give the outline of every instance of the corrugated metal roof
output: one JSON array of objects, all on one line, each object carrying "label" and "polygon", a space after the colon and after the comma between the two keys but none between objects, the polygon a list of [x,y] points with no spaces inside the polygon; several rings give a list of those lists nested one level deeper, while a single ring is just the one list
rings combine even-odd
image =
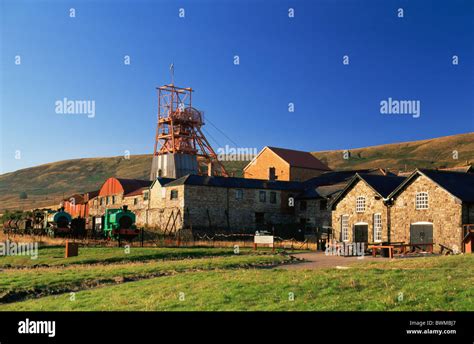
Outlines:
[{"label": "corrugated metal roof", "polygon": [[272,151],[279,156],[293,167],[298,167],[312,169],[327,171],[331,170],[328,166],[323,163],[309,152],[300,151],[287,149],[274,147],[267,147]]}]

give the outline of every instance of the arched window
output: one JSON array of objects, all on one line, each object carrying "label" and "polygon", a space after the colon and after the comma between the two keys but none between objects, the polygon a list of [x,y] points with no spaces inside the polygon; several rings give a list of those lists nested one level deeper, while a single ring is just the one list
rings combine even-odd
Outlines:
[{"label": "arched window", "polygon": [[416,195],[415,204],[416,210],[419,210],[428,209],[428,192],[417,192]]}]

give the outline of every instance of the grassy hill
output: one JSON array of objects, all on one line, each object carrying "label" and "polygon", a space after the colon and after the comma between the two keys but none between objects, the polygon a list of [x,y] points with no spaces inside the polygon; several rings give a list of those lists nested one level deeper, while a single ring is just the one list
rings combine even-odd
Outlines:
[{"label": "grassy hill", "polygon": [[[474,163],[474,132],[472,133],[462,134],[431,139],[418,141],[389,144],[348,150],[350,154],[349,159],[343,159],[343,150],[313,152],[312,154],[329,165],[330,168],[337,170],[347,170],[371,168],[387,168],[391,170],[412,170],[416,168],[429,168],[450,167]],[[457,151],[458,159],[453,159],[453,151]]]},{"label": "grassy hill", "polygon": [[[0,212],[6,209],[28,209],[36,207],[56,207],[63,198],[77,192],[85,192],[99,189],[103,182],[111,176],[126,178],[149,179],[152,155],[132,155],[128,160],[123,157],[89,158],[59,161],[0,175]],[[242,169],[249,162],[226,162],[225,166],[229,173],[234,173],[235,176],[241,176]],[[20,199],[19,195],[24,191],[27,195],[27,199]]]},{"label": "grassy hill", "polygon": [[[37,207],[56,206],[61,199],[77,192],[83,192],[97,190],[108,177],[113,176],[128,178],[148,179],[151,162],[151,155],[135,155],[126,160],[122,157],[89,158],[59,161],[0,175],[0,210],[21,208],[26,209]],[[438,167],[462,165],[469,161],[474,162],[474,133],[463,134],[420,141],[391,144],[350,150],[351,155],[348,160],[343,159],[343,151],[326,151],[312,153],[324,161],[333,169],[352,169],[382,167],[395,170],[412,169],[416,167],[434,168]],[[248,162],[225,162],[226,168],[236,176],[240,176],[243,168]],[[27,193],[27,199],[20,200],[19,194],[23,192]],[[458,160],[453,160],[452,155],[454,150],[458,151]]]}]

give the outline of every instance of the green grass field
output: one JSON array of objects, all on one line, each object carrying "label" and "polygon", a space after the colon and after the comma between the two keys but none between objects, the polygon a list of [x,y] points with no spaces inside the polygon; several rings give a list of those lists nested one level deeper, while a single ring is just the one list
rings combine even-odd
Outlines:
[{"label": "green grass field", "polygon": [[[123,263],[141,261],[166,259],[166,260],[230,255],[234,255],[233,248],[162,248],[158,249],[154,248],[137,248],[131,247],[127,254],[125,248],[111,247],[81,248],[79,257],[64,258],[64,247],[56,247],[39,247],[37,259],[33,259],[29,256],[10,256],[0,257],[0,268],[19,267],[46,266],[59,266],[83,264],[104,264],[121,262]],[[250,249],[242,249],[240,253],[244,254],[250,252]]]},{"label": "green grass field", "polygon": [[194,248],[133,248],[127,259],[120,259],[123,255],[122,249],[81,248],[79,257],[66,264],[59,248],[46,248],[40,256],[49,266],[19,268],[24,257],[1,257],[0,301],[2,310],[30,311],[35,310],[64,310],[83,311],[102,310],[159,310],[172,311],[185,310],[198,311],[236,310],[240,311],[261,310],[269,311],[366,310],[422,311],[427,310],[474,310],[474,255],[385,260],[355,263],[348,269],[288,270],[280,268],[280,264],[295,261],[285,253],[276,254],[266,251],[256,254],[250,251],[244,251],[237,256],[232,249]]}]

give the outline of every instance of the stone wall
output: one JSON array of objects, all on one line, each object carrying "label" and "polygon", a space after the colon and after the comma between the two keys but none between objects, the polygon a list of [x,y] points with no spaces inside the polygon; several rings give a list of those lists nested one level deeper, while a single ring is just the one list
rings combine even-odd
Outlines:
[{"label": "stone wall", "polygon": [[114,209],[122,207],[123,201],[124,200],[123,193],[120,193],[112,195],[104,196],[100,196],[89,201],[89,212],[90,216],[101,216],[105,214],[105,209]]},{"label": "stone wall", "polygon": [[[256,230],[256,213],[263,213],[263,222],[266,224],[275,224],[290,223],[294,221],[292,214],[286,211],[285,202],[285,196],[278,190],[240,189],[243,192],[241,200],[236,198],[237,189],[229,188],[185,185],[185,226],[202,229],[216,229],[245,232],[250,232]],[[260,201],[260,191],[265,192],[266,196],[265,202]],[[276,197],[275,203],[270,202],[270,193],[274,192]]]},{"label": "stone wall", "polygon": [[[341,215],[349,215],[348,226],[349,242],[353,241],[353,235],[354,225],[357,223],[364,223],[368,224],[368,242],[374,242],[374,224],[373,222],[374,214],[378,213],[381,214],[382,226],[382,241],[388,241],[387,220],[387,211],[382,199],[363,181],[359,180],[336,205],[332,213],[332,223],[334,238],[339,241],[342,241],[341,230]],[[359,196],[364,196],[366,207],[364,212],[356,212],[356,198]]]},{"label": "stone wall", "polygon": [[332,214],[331,210],[326,207],[322,210],[320,209],[321,205],[322,199],[309,199],[304,201],[306,204],[306,210],[302,209],[301,205],[304,200],[298,200],[296,204],[295,210],[296,214],[296,221],[301,223],[302,219],[306,219],[306,228],[315,229],[320,229],[324,227],[331,227],[332,219]]},{"label": "stone wall", "polygon": [[[175,220],[175,229],[178,230],[183,228],[184,205],[184,185],[180,185],[171,187],[163,187],[157,181],[150,191],[150,200],[149,207],[142,216],[144,220],[144,227],[161,232],[169,232],[172,228],[173,221]],[[177,199],[171,199],[171,193],[173,190],[177,192]]]},{"label": "stone wall", "polygon": [[[423,176],[418,176],[407,186],[397,196],[391,209],[392,235],[392,241],[399,241],[410,242],[410,224],[417,222],[428,222],[433,224],[433,240],[435,244],[435,250],[439,249],[439,244],[452,248],[461,249],[462,223],[462,204],[456,198],[427,178]],[[428,209],[422,210],[415,209],[415,196],[417,192],[428,192]]]}]

